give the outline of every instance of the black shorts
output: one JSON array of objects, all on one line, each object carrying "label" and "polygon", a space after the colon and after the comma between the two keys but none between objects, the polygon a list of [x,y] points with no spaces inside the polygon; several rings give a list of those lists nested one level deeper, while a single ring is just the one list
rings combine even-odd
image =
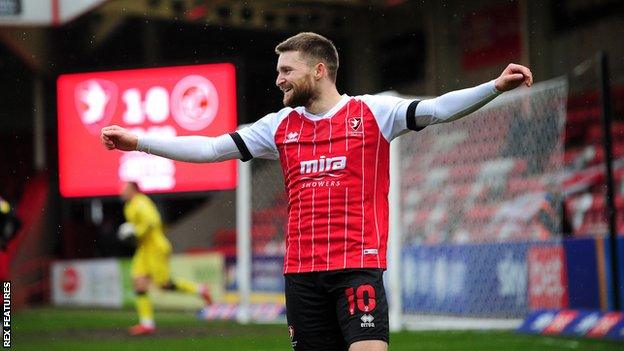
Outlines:
[{"label": "black shorts", "polygon": [[298,351],[307,350],[347,350],[353,342],[367,340],[381,340],[389,343],[388,306],[382,278],[383,269],[347,269],[337,271],[317,272],[285,275],[285,291],[288,327],[293,348]]}]

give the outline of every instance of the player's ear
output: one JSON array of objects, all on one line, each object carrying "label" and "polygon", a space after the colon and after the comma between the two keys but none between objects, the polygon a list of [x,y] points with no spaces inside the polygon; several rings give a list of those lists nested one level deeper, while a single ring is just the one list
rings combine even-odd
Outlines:
[{"label": "player's ear", "polygon": [[325,64],[322,62],[320,62],[315,65],[315,67],[314,76],[315,80],[320,80],[323,76],[327,74],[327,70]]}]

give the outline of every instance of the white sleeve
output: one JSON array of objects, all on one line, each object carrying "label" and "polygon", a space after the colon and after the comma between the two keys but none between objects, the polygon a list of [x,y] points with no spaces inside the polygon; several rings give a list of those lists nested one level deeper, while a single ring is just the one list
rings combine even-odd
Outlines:
[{"label": "white sleeve", "polygon": [[198,163],[207,162],[216,162],[241,158],[241,155],[232,137],[227,134],[216,137],[192,136],[169,137],[147,136],[139,136],[137,150],[175,160]]},{"label": "white sleeve", "polygon": [[450,92],[435,98],[420,101],[415,110],[415,123],[418,128],[423,128],[428,125],[453,121],[469,114],[477,110],[492,100],[501,93],[495,87],[493,80],[475,87]]},{"label": "white sleeve", "polygon": [[363,95],[363,96],[356,97],[360,99],[368,106],[375,118],[380,129],[386,140],[390,141],[404,132],[408,129],[406,118],[408,108],[413,101],[412,100],[386,95]]},{"label": "white sleeve", "polygon": [[238,148],[243,156],[243,162],[252,158],[279,159],[279,152],[275,140],[275,135],[279,125],[288,115],[292,110],[292,108],[285,108],[276,113],[271,113],[265,116],[248,127],[243,128],[232,134]]}]

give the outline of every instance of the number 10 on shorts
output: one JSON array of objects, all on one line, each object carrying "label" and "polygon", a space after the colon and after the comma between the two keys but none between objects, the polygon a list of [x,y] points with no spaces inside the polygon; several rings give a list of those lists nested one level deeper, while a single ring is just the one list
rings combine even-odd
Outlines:
[{"label": "number 10 on shorts", "polygon": [[357,289],[349,288],[345,289],[345,294],[347,298],[348,306],[350,315],[354,315],[356,306],[359,311],[367,313],[373,311],[376,306],[376,297],[375,290],[373,286],[369,284],[364,284],[357,287]]}]

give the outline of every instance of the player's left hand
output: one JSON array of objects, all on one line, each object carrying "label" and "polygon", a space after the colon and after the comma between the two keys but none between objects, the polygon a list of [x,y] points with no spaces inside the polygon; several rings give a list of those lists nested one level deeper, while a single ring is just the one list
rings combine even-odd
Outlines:
[{"label": "player's left hand", "polygon": [[495,81],[495,86],[497,90],[502,92],[507,91],[514,89],[524,83],[529,88],[533,83],[533,77],[531,71],[526,67],[521,65],[510,63],[501,74]]}]

